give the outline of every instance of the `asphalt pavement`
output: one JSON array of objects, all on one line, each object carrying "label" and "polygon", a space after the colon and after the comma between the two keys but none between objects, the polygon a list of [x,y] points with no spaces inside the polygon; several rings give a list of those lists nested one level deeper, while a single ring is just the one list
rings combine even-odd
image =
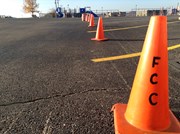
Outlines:
[{"label": "asphalt pavement", "polygon": [[[105,32],[105,36],[110,40],[102,42],[91,41],[90,39],[95,37],[95,32],[89,33],[87,31],[93,31],[97,28],[88,28],[88,22],[82,22],[80,18],[65,18],[61,19],[0,19],[0,111],[0,133],[5,134],[113,134],[114,130],[113,115],[110,110],[115,103],[127,103],[138,63],[140,57],[136,57],[98,63],[92,62],[91,59],[128,54],[140,52],[142,48],[147,29],[147,26],[136,28]],[[180,48],[169,51],[169,104],[171,109],[177,118],[180,119]],[[150,17],[116,17],[114,18],[104,18],[104,29],[112,29],[148,25]],[[180,21],[178,22],[177,16],[168,17],[168,22],[175,22],[168,24],[168,41],[169,47],[180,44]],[[95,22],[97,25],[97,18]]]}]

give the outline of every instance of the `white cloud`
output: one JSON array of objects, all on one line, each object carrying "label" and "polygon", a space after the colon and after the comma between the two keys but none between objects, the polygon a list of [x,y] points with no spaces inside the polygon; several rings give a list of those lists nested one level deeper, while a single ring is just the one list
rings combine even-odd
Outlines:
[{"label": "white cloud", "polygon": [[0,0],[0,15],[4,15],[9,16],[16,17],[20,18],[18,17],[28,17],[32,16],[29,14],[25,14],[23,11],[23,0]]}]

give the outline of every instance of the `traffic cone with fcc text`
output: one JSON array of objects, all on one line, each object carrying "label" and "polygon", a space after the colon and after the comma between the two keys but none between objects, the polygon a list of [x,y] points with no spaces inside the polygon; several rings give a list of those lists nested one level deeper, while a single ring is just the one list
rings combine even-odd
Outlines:
[{"label": "traffic cone with fcc text", "polygon": [[167,17],[163,16],[154,16],[150,18],[150,22],[141,55],[137,69],[130,96],[129,100],[127,105],[118,103],[112,107],[112,111],[114,112],[114,116],[115,134],[175,134],[180,133],[180,124],[173,114],[169,109],[168,90],[168,63],[167,40]]},{"label": "traffic cone with fcc text", "polygon": [[90,16],[90,22],[88,27],[94,27],[95,26],[94,21],[94,15],[92,13]]},{"label": "traffic cone with fcc text", "polygon": [[99,17],[97,29],[96,33],[96,37],[95,38],[91,38],[91,40],[102,41],[108,40],[108,38],[105,38],[104,35],[103,22],[102,17]]}]

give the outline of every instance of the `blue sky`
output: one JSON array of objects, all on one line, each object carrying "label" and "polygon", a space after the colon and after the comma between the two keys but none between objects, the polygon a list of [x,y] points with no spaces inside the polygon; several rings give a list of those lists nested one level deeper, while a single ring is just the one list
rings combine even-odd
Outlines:
[{"label": "blue sky", "polygon": [[116,9],[129,10],[136,7],[136,4],[139,7],[152,7],[169,6],[177,5],[178,2],[180,2],[180,0],[60,0],[60,2],[64,5],[70,4],[68,5],[73,6],[90,6],[94,9],[101,9],[102,5],[104,9]]},{"label": "blue sky", "polygon": [[[178,2],[180,3],[180,0],[60,0],[60,5],[64,6],[62,7],[66,7],[69,5],[70,8],[77,8],[81,7],[90,6],[92,10],[101,10],[103,6],[103,10],[116,9],[123,11],[129,11],[133,8],[136,8],[136,4],[138,8],[151,8],[170,7],[176,7]],[[0,0],[0,15],[10,15],[14,17],[24,17],[26,16],[23,12],[22,10],[23,0]],[[44,13],[55,7],[54,2],[54,0],[37,0],[37,3],[39,3],[39,11],[44,12]]]}]

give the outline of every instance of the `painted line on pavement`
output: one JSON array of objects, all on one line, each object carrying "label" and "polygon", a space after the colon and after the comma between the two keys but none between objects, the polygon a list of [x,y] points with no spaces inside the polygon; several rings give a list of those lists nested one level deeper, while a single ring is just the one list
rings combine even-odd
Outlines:
[{"label": "painted line on pavement", "polygon": [[[103,31],[105,32],[116,31],[126,30],[130,29],[134,29],[139,28],[146,27],[149,25],[141,25],[139,26],[126,27],[122,28],[111,29],[107,29]],[[175,23],[180,22],[180,21],[175,21],[173,22],[168,22],[168,24],[172,24]],[[88,33],[93,33],[97,31],[95,30],[93,31],[88,31]]]},{"label": "painted line on pavement", "polygon": [[[124,55],[116,56],[101,58],[92,59],[90,60],[97,63],[98,62],[112,61],[115,60],[125,59],[130,58],[137,57],[141,55],[141,52],[139,52],[137,53],[128,54]],[[180,48],[180,44],[175,45],[167,48],[169,49],[167,50],[171,50],[175,49]]]}]

